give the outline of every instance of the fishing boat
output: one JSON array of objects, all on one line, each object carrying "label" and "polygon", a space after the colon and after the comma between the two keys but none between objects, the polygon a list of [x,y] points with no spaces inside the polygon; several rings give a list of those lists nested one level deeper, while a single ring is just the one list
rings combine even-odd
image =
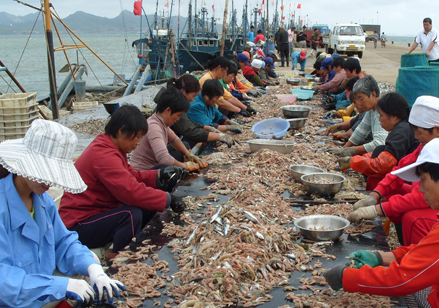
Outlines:
[{"label": "fishing boat", "polygon": [[218,53],[220,46],[220,42],[217,31],[215,29],[216,24],[213,15],[210,19],[210,27],[208,27],[208,23],[206,19],[207,13],[206,7],[201,7],[201,19],[198,14],[195,14],[194,20],[192,20],[192,4],[190,1],[189,6],[189,15],[187,23],[189,30],[180,37],[177,50],[178,55],[177,55],[179,63],[181,64],[184,71],[205,70],[208,61],[218,55]]}]

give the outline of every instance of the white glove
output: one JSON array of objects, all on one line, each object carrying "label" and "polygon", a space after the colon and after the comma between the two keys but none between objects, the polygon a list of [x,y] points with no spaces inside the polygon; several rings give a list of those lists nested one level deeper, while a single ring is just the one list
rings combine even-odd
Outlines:
[{"label": "white glove", "polygon": [[378,203],[375,197],[369,195],[365,198],[356,202],[353,206],[354,211],[362,207],[370,206],[371,205],[375,205]]},{"label": "white glove", "polygon": [[107,292],[107,299],[110,304],[113,300],[113,291],[118,298],[120,295],[120,290],[126,290],[125,286],[120,282],[116,280],[110,279],[104,272],[101,265],[97,264],[91,264],[88,268],[88,272],[90,279],[90,285],[92,286],[96,293],[97,298],[99,303],[102,303],[104,298],[104,292]]},{"label": "white glove", "polygon": [[349,214],[348,219],[351,223],[358,223],[363,219],[373,219],[378,216],[375,205],[371,205],[369,206],[360,208],[356,210]]},{"label": "white glove", "polygon": [[84,280],[80,279],[73,279],[69,278],[68,283],[66,291],[66,298],[77,301],[80,303],[91,303],[95,296],[95,294],[92,287]]},{"label": "white glove", "polygon": [[232,125],[241,125],[239,123],[234,120],[229,120],[229,124]]},{"label": "white glove", "polygon": [[233,145],[234,145],[235,141],[234,140],[230,135],[224,134],[220,134],[218,140],[224,143],[226,143],[229,148]]},{"label": "white glove", "polygon": [[207,128],[208,133],[209,132],[217,133],[221,133],[221,131],[220,131],[214,127],[210,126]]}]

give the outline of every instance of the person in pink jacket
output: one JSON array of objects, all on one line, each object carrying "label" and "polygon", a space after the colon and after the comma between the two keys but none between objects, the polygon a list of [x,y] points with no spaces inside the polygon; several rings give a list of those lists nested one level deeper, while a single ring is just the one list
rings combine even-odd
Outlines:
[{"label": "person in pink jacket", "polygon": [[[374,190],[365,199],[361,200],[354,204],[354,210],[348,217],[350,221],[356,223],[364,219],[372,219],[378,216],[383,216],[388,217],[390,221],[396,224],[402,224],[403,244],[408,245],[413,243],[417,243],[429,232],[438,219],[436,217],[437,211],[433,209],[424,201],[423,194],[419,192],[419,182],[409,183],[389,172],[384,179],[380,181]],[[420,96],[416,101],[412,108],[409,118],[409,122],[415,131],[415,137],[419,140],[420,144],[417,149],[400,160],[397,166],[391,171],[395,171],[408,165],[415,162],[424,146],[434,139],[439,137],[439,98],[428,96]],[[381,202],[382,197],[387,200]]]},{"label": "person in pink jacket", "polygon": [[[400,297],[412,294],[417,302],[425,303],[421,307],[428,307],[427,301],[434,308],[439,308],[439,282],[438,278],[439,266],[439,223],[435,223],[431,230],[419,243],[408,246],[402,246],[390,252],[373,252],[362,250],[353,252],[350,256],[354,263],[353,267],[347,267],[339,264],[322,274],[330,286],[335,290],[342,288],[347,292],[359,292],[368,294]],[[439,211],[439,139],[436,138],[424,146],[416,162],[398,170],[391,172],[407,182],[415,182],[420,181],[419,191],[424,195],[425,202],[429,204],[432,209]]]}]

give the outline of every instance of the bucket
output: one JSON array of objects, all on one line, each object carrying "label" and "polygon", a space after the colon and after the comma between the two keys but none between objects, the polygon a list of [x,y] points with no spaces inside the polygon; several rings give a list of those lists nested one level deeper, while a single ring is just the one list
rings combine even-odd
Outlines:
[{"label": "bucket", "polygon": [[435,66],[428,66],[424,67],[403,67],[399,69],[399,71],[396,83],[396,92],[401,94],[406,98],[410,106],[411,107],[419,96],[425,95],[429,95],[439,97],[439,67]]},{"label": "bucket", "polygon": [[402,54],[401,57],[401,68],[406,67],[425,66],[429,66],[428,61],[428,59],[425,53],[414,53],[410,54]]},{"label": "bucket", "polygon": [[81,102],[85,101],[86,82],[85,80],[76,80],[74,83],[75,92],[76,96],[76,100],[77,102]]},{"label": "bucket", "polygon": [[111,115],[118,109],[120,105],[118,104],[120,103],[108,102],[103,104],[106,111]]}]

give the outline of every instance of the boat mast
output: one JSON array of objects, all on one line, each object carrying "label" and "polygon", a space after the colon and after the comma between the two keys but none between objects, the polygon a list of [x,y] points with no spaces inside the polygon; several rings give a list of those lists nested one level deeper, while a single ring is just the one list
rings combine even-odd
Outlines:
[{"label": "boat mast", "polygon": [[191,33],[192,35],[192,1],[189,1],[188,10],[188,30],[189,36],[188,34],[189,45],[188,43],[189,50],[191,50],[192,44]]},{"label": "boat mast", "polygon": [[202,37],[205,37],[205,29],[206,31],[205,26],[206,22],[205,18],[206,18],[207,11],[206,7],[202,7],[201,9],[202,15],[202,33],[201,31]]},{"label": "boat mast", "polygon": [[247,12],[248,6],[248,0],[245,1],[245,6],[244,6],[242,18],[244,25],[243,29],[244,33],[243,38],[243,44],[246,45],[244,44],[248,41],[247,37],[248,21],[248,16]]},{"label": "boat mast", "polygon": [[56,96],[57,91],[56,78],[55,61],[54,54],[53,35],[52,31],[51,18],[50,5],[49,0],[44,0],[44,4],[45,24],[46,32],[47,48],[48,66],[50,89],[50,99],[53,118],[54,120],[59,118],[59,110],[57,100],[57,94]]},{"label": "boat mast", "polygon": [[227,21],[228,5],[229,0],[226,0],[225,5],[224,15],[223,20],[223,27],[222,32],[221,43],[220,56],[223,56],[224,54],[225,43],[226,33],[226,29],[227,25],[226,23]]},{"label": "boat mast", "polygon": [[269,27],[270,29],[269,24],[269,1],[267,1],[267,7],[266,24],[267,28],[266,45],[265,44],[266,48],[265,47],[266,52],[264,53],[268,54],[269,46]]}]

